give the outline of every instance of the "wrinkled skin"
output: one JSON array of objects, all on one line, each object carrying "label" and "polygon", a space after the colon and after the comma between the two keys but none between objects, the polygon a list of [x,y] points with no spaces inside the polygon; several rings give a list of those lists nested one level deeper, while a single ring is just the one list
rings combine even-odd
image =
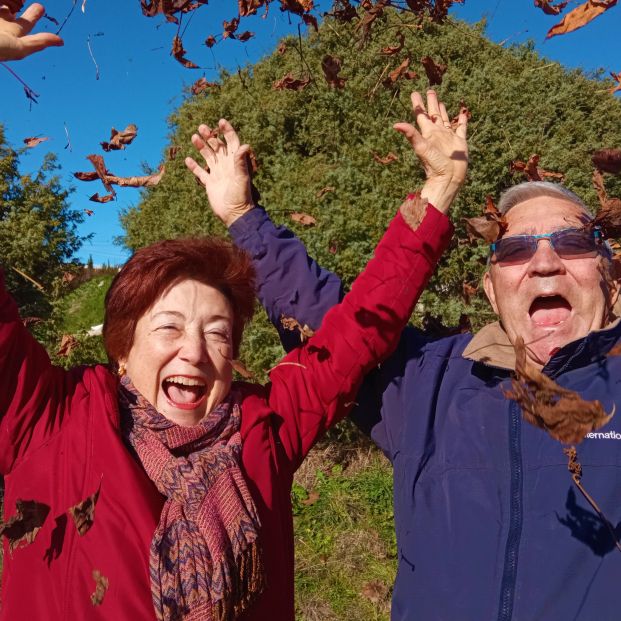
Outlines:
[{"label": "wrinkled skin", "polygon": [[[133,343],[127,358],[118,361],[140,393],[165,417],[182,426],[194,426],[224,400],[229,393],[232,381],[232,368],[229,361],[232,355],[232,337],[233,311],[227,298],[217,289],[194,280],[185,280],[169,288],[137,322]],[[179,387],[172,387],[164,380],[180,376],[198,384],[194,398]]]},{"label": "wrinkled skin", "polygon": [[[539,368],[545,365],[556,351],[567,344],[605,326],[610,320],[610,310],[619,293],[618,281],[609,286],[610,280],[604,277],[610,270],[610,262],[600,254],[570,259],[561,259],[552,248],[548,240],[539,240],[537,251],[528,262],[516,265],[500,265],[492,263],[489,270],[484,276],[484,290],[494,310],[513,344],[520,335],[526,344],[529,360]],[[570,227],[579,227],[586,222],[586,216],[579,207],[563,199],[544,196],[527,200],[513,207],[506,215],[508,228],[504,236],[547,233]],[[563,300],[553,296],[562,296]]]}]

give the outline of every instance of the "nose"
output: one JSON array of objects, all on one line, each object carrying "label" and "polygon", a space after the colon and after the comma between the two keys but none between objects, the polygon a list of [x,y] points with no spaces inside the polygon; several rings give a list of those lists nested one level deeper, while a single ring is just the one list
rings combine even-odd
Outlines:
[{"label": "nose", "polygon": [[537,239],[537,250],[529,262],[528,267],[529,274],[534,275],[547,275],[565,272],[565,266],[562,260],[553,248],[550,239],[545,238]]},{"label": "nose", "polygon": [[193,334],[185,332],[178,354],[179,358],[195,366],[208,362],[209,358],[206,346],[205,340],[202,334]]}]

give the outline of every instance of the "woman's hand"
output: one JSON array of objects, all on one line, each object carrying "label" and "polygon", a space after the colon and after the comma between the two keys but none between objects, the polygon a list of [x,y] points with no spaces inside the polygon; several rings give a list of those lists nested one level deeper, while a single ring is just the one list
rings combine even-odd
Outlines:
[{"label": "woman's hand", "polygon": [[452,202],[465,180],[468,166],[468,151],[466,139],[468,118],[466,110],[462,109],[458,117],[456,127],[453,129],[444,104],[438,101],[435,91],[429,90],[427,94],[427,109],[420,94],[414,91],[411,96],[413,110],[419,130],[409,123],[397,123],[393,127],[408,139],[424,168],[427,178],[426,182],[421,192],[421,196],[426,199],[436,208],[446,214]]},{"label": "woman's hand", "polygon": [[[210,205],[214,213],[228,227],[242,215],[255,206],[252,199],[250,174],[248,170],[247,157],[251,149],[248,144],[241,145],[236,132],[227,120],[221,118],[215,131],[203,124],[199,126],[198,133],[192,136],[192,143],[200,152],[206,164],[204,169],[194,159],[187,157],[184,163],[205,187]],[[224,140],[218,137],[218,133],[223,134]]]},{"label": "woman's hand", "polygon": [[40,33],[33,35],[28,35],[45,12],[44,7],[36,3],[29,6],[18,19],[15,13],[21,8],[22,2],[17,0],[0,0],[0,61],[19,60],[51,46],[60,46],[64,44],[62,39],[53,33]]}]

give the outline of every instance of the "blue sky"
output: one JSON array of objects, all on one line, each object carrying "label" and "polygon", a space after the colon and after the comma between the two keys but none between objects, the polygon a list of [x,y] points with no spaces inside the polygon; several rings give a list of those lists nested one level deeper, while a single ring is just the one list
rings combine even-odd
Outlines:
[{"label": "blue sky", "polygon": [[[202,43],[209,34],[220,34],[223,22],[236,16],[236,0],[218,0],[194,12],[190,22],[185,15],[182,28],[188,24],[183,40],[189,58],[202,67],[196,70],[185,69],[169,55],[171,41],[178,27],[159,17],[149,19],[142,15],[139,0],[87,0],[83,14],[79,2],[63,30],[64,46],[9,66],[39,95],[39,104],[32,104],[24,97],[22,87],[4,68],[0,67],[0,119],[9,141],[17,148],[26,136],[50,136],[50,141],[26,152],[21,160],[23,172],[35,171],[47,150],[56,153],[59,159],[63,184],[76,188],[69,200],[75,209],[93,209],[80,228],[80,234],[94,234],[92,241],[85,243],[78,256],[84,262],[91,254],[95,263],[122,263],[128,255],[123,248],[113,243],[114,238],[123,234],[117,218],[119,211],[139,202],[139,190],[118,188],[117,201],[101,205],[89,201],[88,196],[103,189],[98,182],[88,184],[73,180],[72,172],[92,169],[85,155],[102,152],[98,143],[109,138],[110,127],[122,129],[131,122],[138,125],[138,138],[125,150],[106,154],[106,164],[113,173],[122,176],[142,174],[144,162],[154,168],[158,165],[167,142],[167,117],[182,101],[182,90],[203,75],[209,80],[216,79],[221,68],[232,70],[251,63],[272,52],[283,35],[297,32],[297,19],[280,12],[275,1],[266,18],[256,17],[243,20],[240,30],[253,30],[257,36],[246,43],[228,40],[209,49]],[[569,67],[580,67],[589,72],[601,68],[618,73],[621,69],[614,29],[620,25],[621,8],[615,7],[581,30],[545,41],[545,33],[559,19],[545,15],[529,0],[468,0],[452,12],[470,23],[487,18],[487,34],[494,41],[512,43],[532,39],[540,53]],[[61,21],[72,6],[72,0],[49,0],[44,3],[48,14]],[[55,25],[42,19],[40,29],[55,31]],[[88,39],[99,69],[99,81],[87,44]],[[66,148],[65,123],[71,140],[71,152]],[[328,10],[331,2],[324,0],[319,9]]]}]

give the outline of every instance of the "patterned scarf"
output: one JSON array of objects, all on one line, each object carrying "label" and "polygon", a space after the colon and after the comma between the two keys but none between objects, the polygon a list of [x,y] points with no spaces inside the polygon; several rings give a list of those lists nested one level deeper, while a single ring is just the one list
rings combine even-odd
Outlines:
[{"label": "patterned scarf", "polygon": [[128,377],[123,376],[119,385],[119,400],[124,438],[134,450],[147,474],[166,498],[150,549],[150,572],[153,601],[158,621],[231,621],[249,607],[265,587],[265,577],[258,537],[260,524],[256,509],[239,466],[241,453],[240,408],[234,395],[214,410],[198,425],[190,427],[179,426],[161,415],[135,388]]}]

